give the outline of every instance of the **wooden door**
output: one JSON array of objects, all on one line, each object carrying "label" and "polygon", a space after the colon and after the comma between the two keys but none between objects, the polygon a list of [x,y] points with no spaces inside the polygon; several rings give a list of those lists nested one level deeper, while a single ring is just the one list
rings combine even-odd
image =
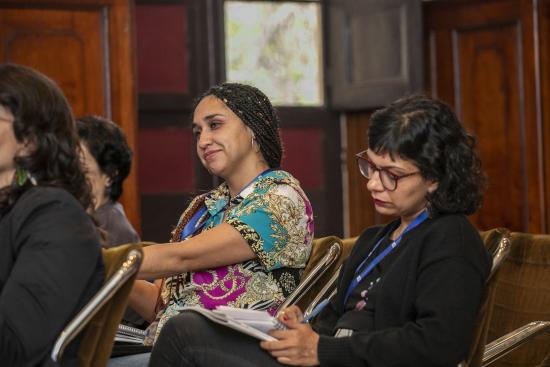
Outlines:
[{"label": "wooden door", "polygon": [[540,33],[537,20],[540,2],[519,0],[493,0],[489,1],[441,1],[426,3],[424,7],[426,58],[427,62],[427,86],[432,94],[453,106],[460,119],[478,138],[478,146],[484,169],[488,175],[489,183],[482,208],[471,218],[481,230],[502,226],[518,231],[541,233],[547,231],[547,212],[545,200],[547,182],[544,166],[544,150],[540,90],[541,77],[537,43]]},{"label": "wooden door", "polygon": [[[28,65],[46,74],[58,83],[66,95],[77,117],[86,114],[95,114],[107,117],[121,125],[135,154],[136,116],[136,101],[133,47],[133,3],[129,0],[37,0],[25,3],[15,0],[0,0],[0,62],[10,62]],[[140,229],[139,200],[135,165],[125,183],[123,195],[121,201],[125,207],[129,218],[136,229]],[[138,161],[134,155],[134,162]]]}]

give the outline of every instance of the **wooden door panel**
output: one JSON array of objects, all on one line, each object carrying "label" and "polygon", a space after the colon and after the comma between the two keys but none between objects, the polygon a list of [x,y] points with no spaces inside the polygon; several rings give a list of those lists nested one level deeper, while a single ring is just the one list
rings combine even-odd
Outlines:
[{"label": "wooden door panel", "polygon": [[447,55],[453,55],[452,42],[448,42],[452,37],[452,31],[447,29],[436,30],[438,31],[430,31],[425,47],[429,56],[425,59],[430,61],[426,63],[428,71],[424,73],[428,80],[425,82],[426,88],[433,96],[445,101],[450,102],[455,101],[454,88],[445,87],[454,85],[454,73],[453,64],[449,62],[445,62]]},{"label": "wooden door panel", "polygon": [[106,66],[104,62],[102,42],[102,30],[100,14],[96,12],[68,10],[3,9],[2,14],[3,25],[0,29],[0,37],[2,44],[0,51],[0,59],[6,62],[13,62],[27,65],[39,70],[53,79],[60,85],[72,106],[75,116],[91,113],[102,115],[109,109],[105,105],[106,101],[104,96],[105,82],[103,71]]},{"label": "wooden door panel", "polygon": [[364,229],[375,224],[384,224],[389,222],[395,218],[379,214],[375,209],[371,194],[366,187],[367,181],[359,171],[356,159],[355,154],[367,149],[367,133],[369,120],[373,111],[366,111],[362,112],[346,113],[345,125],[346,147],[342,147],[346,150],[346,160],[344,165],[346,173],[347,190],[345,190],[345,198],[348,210],[345,213],[345,237],[353,237],[361,234]]},{"label": "wooden door panel", "polygon": [[[134,162],[138,161],[135,146],[137,124],[136,120],[135,61],[133,42],[133,2],[129,0],[81,0],[77,2],[69,0],[35,0],[31,3],[26,3],[16,0],[1,0],[0,5],[0,62],[12,62],[28,65],[46,74],[60,85],[72,106],[75,116],[90,114],[103,115],[121,125],[134,152]],[[135,165],[125,183],[121,200],[133,225],[139,230],[140,226],[139,199]]]},{"label": "wooden door panel", "polygon": [[530,2],[503,0],[480,3],[473,1],[427,3],[424,9],[426,50],[428,63],[428,84],[432,93],[453,106],[457,114],[468,130],[474,133],[478,139],[478,146],[484,169],[488,175],[489,183],[482,208],[471,218],[475,225],[482,229],[504,226],[517,231],[544,232],[546,227],[544,199],[544,177],[542,168],[541,141],[538,132],[541,128],[540,121],[537,117],[536,79],[533,40],[533,10]]},{"label": "wooden door panel", "polygon": [[[472,218],[480,228],[492,228],[500,226],[525,228],[529,225],[526,221],[527,199],[524,194],[529,190],[522,174],[525,162],[525,141],[524,122],[519,110],[521,103],[521,71],[518,62],[518,42],[519,28],[515,23],[473,30],[459,31],[455,34],[456,53],[458,65],[455,66],[460,93],[454,97],[459,117],[469,131],[474,133],[479,139],[478,146],[484,169],[489,178],[488,186],[483,206]],[[510,206],[516,210],[507,210]]]},{"label": "wooden door panel", "polygon": [[[539,27],[539,41],[536,46],[540,47],[540,60],[537,66],[540,70],[540,84],[541,92],[539,97],[541,102],[540,116],[542,129],[540,133],[543,143],[543,151],[544,157],[542,166],[545,167],[545,188],[544,192],[545,202],[545,208],[550,208],[550,187],[548,175],[550,174],[550,169],[546,168],[550,159],[550,92],[550,0],[539,1],[538,21]],[[550,215],[546,215],[546,229],[548,234],[550,226]]]}]

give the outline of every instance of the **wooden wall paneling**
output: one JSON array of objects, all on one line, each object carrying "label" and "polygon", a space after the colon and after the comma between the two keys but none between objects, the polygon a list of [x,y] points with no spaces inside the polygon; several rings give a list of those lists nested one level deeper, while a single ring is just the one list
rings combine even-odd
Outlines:
[{"label": "wooden wall paneling", "polygon": [[112,119],[124,129],[129,143],[134,153],[132,170],[124,184],[124,191],[120,201],[123,203],[128,217],[137,230],[141,231],[141,214],[139,188],[137,169],[137,162],[139,158],[139,153],[137,147],[137,93],[135,47],[135,10],[133,0],[112,0],[107,4],[103,6],[102,11],[105,16],[104,20],[108,33],[110,76],[110,97],[112,109]]},{"label": "wooden wall paneling", "polygon": [[347,236],[351,237],[359,235],[364,228],[375,223],[375,212],[371,197],[366,188],[366,179],[362,177],[358,169],[355,157],[355,154],[365,149],[367,145],[367,138],[368,120],[371,114],[367,112],[361,113],[357,112],[355,113],[347,113],[345,120],[346,141],[347,145],[344,153],[346,158],[345,162],[347,174],[347,195],[346,202],[348,206],[347,210],[348,226],[346,233]]},{"label": "wooden wall paneling", "polygon": [[538,28],[538,45],[540,58],[537,67],[540,74],[540,110],[542,125],[542,130],[541,135],[543,139],[544,154],[543,157],[544,166],[543,164],[545,187],[545,207],[547,208],[546,216],[546,231],[550,231],[550,213],[548,210],[550,207],[550,117],[550,0],[538,0],[539,5],[537,23],[535,27]]},{"label": "wooden wall paneling", "polygon": [[[36,0],[24,3],[16,0],[1,0],[0,5],[0,61],[26,64],[43,72],[59,83],[72,106],[75,116],[91,113],[105,116],[114,120],[124,129],[130,145],[135,153],[136,107],[133,48],[133,2],[129,0],[84,0],[77,2],[66,0]],[[140,227],[139,200],[136,171],[135,167],[125,182],[123,195],[121,201],[125,207],[129,218],[138,231]]]},{"label": "wooden wall paneling", "polygon": [[360,173],[356,162],[355,154],[367,149],[367,138],[368,122],[372,112],[370,111],[361,112],[347,113],[345,123],[346,137],[345,137],[347,145],[344,152],[347,175],[347,195],[346,202],[348,203],[347,214],[349,224],[345,235],[351,237],[359,235],[366,227],[389,222],[392,218],[378,214],[376,211],[370,194],[366,187],[367,181]]},{"label": "wooden wall paneling", "polygon": [[[11,62],[23,64],[39,70],[57,82],[63,90],[73,109],[75,115],[93,112],[100,114],[105,114],[107,107],[105,101],[104,81],[102,68],[103,64],[104,52],[102,45],[102,15],[98,12],[82,11],[50,8],[30,9],[7,8],[2,10],[0,33],[0,37],[2,44],[0,48],[0,59],[4,62]],[[98,55],[101,62],[90,56],[88,52]]]},{"label": "wooden wall paneling", "polygon": [[429,66],[429,84],[432,93],[452,105],[467,128],[477,136],[480,155],[489,179],[489,185],[482,208],[471,219],[481,229],[504,226],[517,231],[544,232],[546,228],[546,211],[544,203],[544,183],[541,139],[538,132],[541,128],[541,122],[537,114],[537,100],[536,81],[540,76],[536,74],[535,65],[533,20],[531,2],[515,0],[485,1],[436,2],[426,3],[424,8],[425,36]]},{"label": "wooden wall paneling", "polygon": [[525,173],[526,197],[527,225],[524,230],[533,233],[546,233],[549,229],[547,225],[548,209],[545,205],[545,188],[550,182],[544,177],[544,162],[543,129],[541,112],[542,108],[539,87],[542,76],[537,66],[540,60],[538,51],[535,42],[539,35],[535,19],[538,15],[538,0],[532,1],[518,1],[521,5],[519,10],[520,24],[519,39],[520,51],[518,56],[521,63],[522,80],[519,85],[524,88],[520,100],[520,113],[522,117],[521,122],[525,130]]},{"label": "wooden wall paneling", "polygon": [[454,85],[454,72],[452,58],[448,59],[445,58],[453,55],[452,42],[448,42],[452,37],[452,31],[448,29],[440,29],[436,32],[429,32],[429,36],[425,40],[425,45],[427,57],[425,58],[427,67],[425,74],[426,79],[425,84],[425,89],[430,92],[432,96],[452,104],[455,98],[455,88],[446,88],[443,86],[450,86]]},{"label": "wooden wall paneling", "polygon": [[[524,117],[520,110],[523,98],[521,83],[522,75],[517,39],[519,29],[515,23],[494,27],[456,33],[454,54],[458,55],[455,66],[460,90],[455,99],[457,113],[468,129],[479,138],[479,148],[484,164],[484,169],[490,179],[486,199],[478,213],[472,218],[480,228],[487,229],[497,226],[501,222],[503,226],[527,227],[527,184],[524,173],[527,152],[525,124]],[[506,193],[508,198],[515,202],[517,210],[503,210],[502,195]],[[511,171],[518,174],[504,174]],[[492,72],[486,72],[489,67]]]},{"label": "wooden wall paneling", "polygon": [[[440,35],[440,41],[431,42],[429,47],[431,84],[438,87],[431,91],[436,94],[446,90],[447,101],[454,106],[466,125],[478,135],[480,151],[490,182],[484,205],[478,215],[471,219],[482,229],[498,226],[505,226],[517,231],[537,233],[547,232],[549,228],[548,207],[550,209],[548,167],[550,160],[550,117],[548,113],[550,105],[550,0],[493,0],[489,1],[454,1],[425,3],[426,38],[432,40],[438,39],[433,35]],[[494,366],[536,366],[547,352],[544,348],[548,345],[543,338],[517,350],[497,362]],[[517,324],[499,325],[492,323],[490,337],[499,337],[524,323],[521,312],[517,313]],[[439,70],[452,67],[455,80],[441,80]],[[494,316],[510,310],[498,307],[498,300],[495,300]],[[497,290],[497,295],[510,298],[510,294]],[[520,297],[516,301],[525,305],[529,300]],[[452,43],[452,52],[441,50]],[[505,280],[500,286],[507,288],[511,283]],[[515,269],[527,274],[530,269]],[[451,32],[451,36],[441,36],[445,32]],[[538,352],[539,360],[533,358]]]}]

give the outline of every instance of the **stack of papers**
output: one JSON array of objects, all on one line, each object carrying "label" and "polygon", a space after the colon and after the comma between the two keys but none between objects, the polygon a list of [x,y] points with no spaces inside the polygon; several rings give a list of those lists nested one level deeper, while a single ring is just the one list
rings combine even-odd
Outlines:
[{"label": "stack of papers", "polygon": [[121,324],[119,324],[115,338],[115,342],[119,342],[135,344],[143,344],[144,339],[145,335],[145,330],[140,329]]},{"label": "stack of papers", "polygon": [[192,311],[200,314],[212,321],[219,324],[233,329],[262,340],[272,341],[276,339],[266,333],[273,329],[282,329],[286,327],[266,311],[262,311],[247,309],[227,307],[228,306],[220,306],[214,310],[209,310],[199,307],[186,307],[181,311]]}]

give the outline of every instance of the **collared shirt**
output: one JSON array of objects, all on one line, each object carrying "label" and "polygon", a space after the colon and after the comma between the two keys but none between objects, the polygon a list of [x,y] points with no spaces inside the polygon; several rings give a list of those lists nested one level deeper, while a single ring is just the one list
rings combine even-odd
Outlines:
[{"label": "collared shirt", "polygon": [[[297,182],[288,172],[275,169],[260,176],[240,193],[236,198],[230,199],[229,189],[225,183],[202,197],[196,198],[182,215],[176,231],[180,231],[190,216],[188,211],[197,207],[196,200],[204,200],[207,211],[198,222],[204,232],[223,223],[233,226],[247,242],[256,255],[254,259],[242,263],[229,265],[203,271],[189,272],[165,279],[161,292],[161,298],[164,305],[149,330],[147,344],[156,338],[165,322],[186,306],[198,306],[212,309],[220,305],[265,310],[273,314],[286,298],[296,287],[310,254],[313,235],[313,217],[311,204]],[[173,237],[178,239],[177,232]]]}]

